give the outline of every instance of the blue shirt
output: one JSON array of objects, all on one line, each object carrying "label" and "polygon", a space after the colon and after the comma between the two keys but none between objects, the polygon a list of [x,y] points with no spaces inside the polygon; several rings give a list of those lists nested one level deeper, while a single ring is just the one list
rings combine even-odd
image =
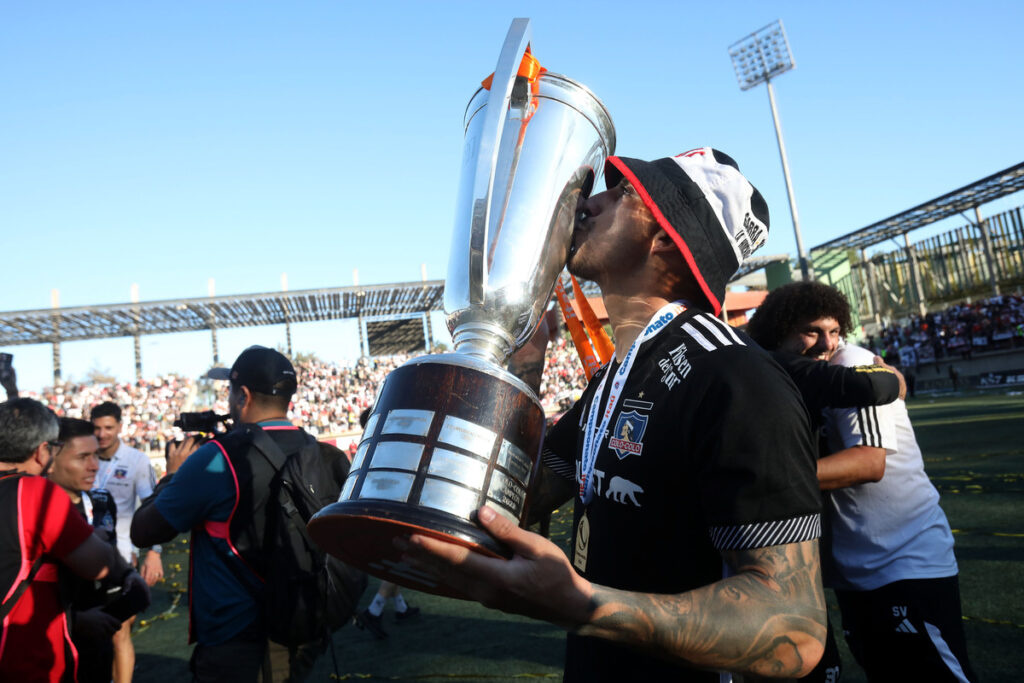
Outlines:
[{"label": "blue shirt", "polygon": [[[216,645],[235,637],[260,617],[255,595],[261,590],[259,581],[241,559],[236,556],[225,539],[211,536],[205,527],[208,522],[227,523],[236,504],[236,487],[235,476],[227,459],[217,443],[211,442],[202,446],[187,458],[155,501],[156,509],[179,533],[192,530],[190,582],[190,606],[194,638],[202,645]],[[240,577],[253,578],[248,586],[240,581]]]},{"label": "blue shirt", "polygon": [[[210,441],[189,456],[158,496],[155,505],[163,517],[179,532],[193,531],[191,545],[190,604],[194,638],[202,645],[215,645],[233,638],[259,619],[260,615],[257,599],[262,593],[262,582],[246,564],[233,551],[226,538],[210,534],[207,525],[227,524],[236,505],[236,476],[220,445]],[[301,431],[286,420],[269,420],[257,423],[275,439],[290,439]],[[222,526],[220,536],[227,536]]]}]

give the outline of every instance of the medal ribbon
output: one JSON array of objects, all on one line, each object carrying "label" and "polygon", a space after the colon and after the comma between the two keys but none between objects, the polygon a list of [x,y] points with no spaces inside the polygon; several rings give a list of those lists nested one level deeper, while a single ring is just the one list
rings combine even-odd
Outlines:
[{"label": "medal ribbon", "polygon": [[[109,466],[105,469],[102,481],[94,481],[93,489],[105,489],[110,477],[119,458],[119,454],[117,453],[108,461],[104,461],[100,458],[101,463],[106,462]],[[118,451],[120,451],[121,446],[119,443]]]},{"label": "medal ribbon", "polygon": [[[583,503],[588,504],[594,496],[592,477],[603,436],[627,381],[640,346],[670,324],[681,313],[687,309],[684,303],[680,300],[665,305],[654,314],[641,334],[632,344],[618,369],[613,373],[609,372],[604,375],[591,402],[584,431],[584,436],[579,494]],[[603,412],[598,409],[608,376],[613,374],[614,378]],[[596,424],[599,411],[601,415],[600,424]]]},{"label": "medal ribbon", "polygon": [[574,277],[571,277],[577,304],[580,308],[583,321],[578,317],[569,300],[560,277],[556,282],[555,293],[567,327],[582,363],[587,381],[602,365],[610,360],[614,352],[613,344],[598,320]]},{"label": "medal ribbon", "polygon": [[614,345],[609,336],[595,314],[593,309],[574,276],[570,274],[570,278],[575,298],[580,309],[580,315],[586,328],[587,333],[602,364],[609,362],[614,354]]}]

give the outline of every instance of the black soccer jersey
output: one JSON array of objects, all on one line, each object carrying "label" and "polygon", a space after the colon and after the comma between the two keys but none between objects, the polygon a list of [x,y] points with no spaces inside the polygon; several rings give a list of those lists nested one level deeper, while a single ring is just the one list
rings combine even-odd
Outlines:
[{"label": "black soccer jersey", "polygon": [[[594,498],[586,505],[576,497],[573,563],[586,579],[605,586],[642,592],[679,593],[715,582],[723,577],[722,550],[757,548],[816,539],[820,531],[820,507],[815,458],[806,411],[789,376],[749,338],[706,313],[690,309],[642,345],[602,439],[593,474]],[[566,680],[607,680],[611,671],[628,676],[670,676],[676,681],[685,671],[604,641],[570,636]],[[545,440],[544,463],[579,484],[581,456],[588,411],[602,375],[596,375],[582,398],[556,425]],[[717,675],[691,671],[692,680],[718,680]],[[608,385],[597,408],[604,412]],[[619,364],[615,361],[601,372],[615,372]]]}]

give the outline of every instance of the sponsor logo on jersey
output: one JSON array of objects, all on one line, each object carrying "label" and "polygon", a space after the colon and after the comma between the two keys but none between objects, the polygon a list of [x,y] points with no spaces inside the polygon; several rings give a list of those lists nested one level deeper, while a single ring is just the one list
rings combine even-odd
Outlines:
[{"label": "sponsor logo on jersey", "polygon": [[908,606],[893,605],[891,608],[892,616],[901,620],[894,629],[898,633],[918,634],[918,630],[912,624],[908,617]]},{"label": "sponsor logo on jersey", "polygon": [[664,371],[660,381],[670,390],[673,388],[690,374],[692,367],[686,356],[687,351],[687,347],[685,343],[681,343],[676,347],[669,350],[668,356],[659,360],[657,366]]},{"label": "sponsor logo on jersey", "polygon": [[617,455],[620,460],[632,454],[641,455],[643,448],[642,440],[648,421],[648,416],[642,415],[634,410],[620,413],[613,431],[613,438],[609,439],[608,445]]},{"label": "sponsor logo on jersey", "polygon": [[904,633],[915,634],[919,632],[917,630],[908,619],[904,618],[896,628],[895,631],[899,633]]}]

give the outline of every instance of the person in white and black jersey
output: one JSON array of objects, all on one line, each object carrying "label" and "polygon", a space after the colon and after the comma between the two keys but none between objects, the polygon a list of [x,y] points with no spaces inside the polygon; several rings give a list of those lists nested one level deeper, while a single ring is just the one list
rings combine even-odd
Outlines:
[{"label": "person in white and black jersey", "polygon": [[[818,476],[821,489],[829,492],[825,506],[831,532],[831,547],[824,560],[826,584],[836,589],[843,620],[843,631],[852,653],[872,681],[976,681],[968,659],[962,623],[957,566],[949,524],[939,504],[939,495],[925,473],[922,456],[903,400],[886,405],[824,410],[827,454],[818,461]],[[772,325],[756,337],[767,346],[848,367],[872,363],[873,353],[842,340],[850,331],[849,303],[838,290],[817,282],[799,282],[780,287],[768,295],[755,317],[764,316]]]},{"label": "person in white and black jersey", "polygon": [[[728,681],[728,672],[778,677],[804,676],[817,663],[823,648],[825,613],[817,544],[820,505],[808,418],[792,381],[761,347],[717,319],[728,279],[768,235],[768,206],[729,156],[710,148],[650,162],[611,156],[604,169],[608,190],[582,201],[568,265],[571,273],[599,283],[616,341],[615,359],[594,376],[583,396],[546,436],[543,457],[549,475],[531,498],[531,513],[556,507],[575,494],[574,551],[571,561],[551,542],[517,527],[485,506],[477,512],[482,525],[516,552],[511,560],[485,558],[461,547],[413,535],[405,546],[408,561],[489,606],[549,621],[569,629],[565,677],[566,681],[623,680]],[[514,358],[510,368],[522,377],[529,359]]]},{"label": "person in white and black jersey", "polygon": [[[121,440],[122,412],[118,405],[108,401],[91,408],[90,417],[99,446],[99,468],[93,489],[108,491],[115,502],[117,511],[116,530],[118,552],[132,566],[136,565],[137,557],[130,539],[131,520],[139,502],[152,494],[155,484],[155,474],[147,456]],[[135,666],[135,653],[131,638],[131,627],[135,620],[134,616],[124,622],[114,639],[114,660],[113,683],[131,683]],[[164,576],[159,545],[146,551],[138,570],[147,585],[152,586]]]}]

